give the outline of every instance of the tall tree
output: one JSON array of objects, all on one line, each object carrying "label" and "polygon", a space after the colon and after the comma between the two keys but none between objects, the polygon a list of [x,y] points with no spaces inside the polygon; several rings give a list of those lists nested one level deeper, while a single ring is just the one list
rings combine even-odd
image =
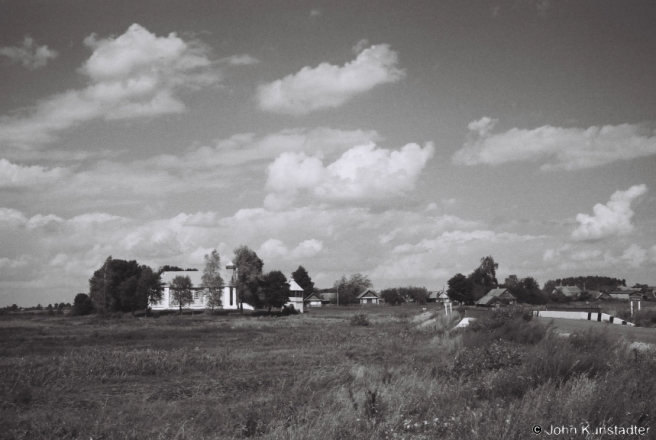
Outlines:
[{"label": "tall tree", "polygon": [[87,315],[93,312],[93,303],[91,299],[87,294],[83,293],[79,293],[75,296],[74,300],[72,314],[75,315]]},{"label": "tall tree", "polygon": [[163,293],[164,285],[159,272],[155,272],[149,267],[143,264],[140,277],[139,278],[137,289],[137,307],[145,309],[147,314],[151,304],[161,302]]},{"label": "tall tree", "polygon": [[480,266],[473,271],[468,278],[474,283],[473,294],[474,300],[478,300],[494,288],[498,287],[498,283],[496,277],[496,270],[498,267],[498,263],[495,263],[492,256],[482,257],[480,261]]},{"label": "tall tree", "polygon": [[211,253],[204,256],[205,262],[205,266],[203,270],[202,281],[202,286],[205,290],[205,295],[207,300],[207,304],[213,312],[215,308],[222,306],[221,298],[224,286],[224,282],[220,272],[220,257],[217,251],[213,250]]},{"label": "tall tree", "polygon": [[518,302],[533,304],[546,304],[547,300],[547,295],[543,294],[543,293],[535,279],[530,276],[520,280],[514,275],[509,276],[506,280],[503,286],[507,289],[517,298]]},{"label": "tall tree", "polygon": [[179,307],[180,315],[182,312],[182,308],[187,305],[193,303],[193,284],[189,276],[178,275],[172,279],[169,287],[173,300],[178,303]]},{"label": "tall tree", "polygon": [[360,273],[357,273],[352,275],[347,279],[345,275],[335,282],[333,287],[337,290],[337,297],[338,305],[342,304],[356,303],[360,300],[356,297],[366,289],[374,287],[371,281],[367,276]]},{"label": "tall tree", "polygon": [[474,284],[469,278],[459,272],[448,281],[448,285],[447,294],[451,300],[467,304],[470,304],[474,302]]},{"label": "tall tree", "polygon": [[257,294],[259,286],[259,277],[262,273],[264,263],[255,252],[246,246],[242,245],[234,250],[235,257],[233,262],[237,269],[237,276],[235,281],[239,306],[241,312],[243,313],[243,303],[245,302],[255,307],[259,301]]},{"label": "tall tree", "polygon": [[399,289],[395,288],[388,288],[381,291],[380,293],[381,299],[382,297],[386,304],[395,305],[399,305],[405,302],[404,296],[399,293]]},{"label": "tall tree", "polygon": [[107,312],[111,302],[111,281],[113,277],[112,266],[113,259],[110,255],[106,260],[101,268],[95,271],[92,277],[89,281],[89,296],[93,304],[94,309],[98,312],[103,315]]},{"label": "tall tree", "polygon": [[290,290],[290,286],[285,275],[279,271],[272,271],[260,277],[260,292],[263,305],[268,308],[269,314],[272,307],[278,308],[284,306],[289,300]]},{"label": "tall tree", "polygon": [[299,266],[297,270],[292,273],[292,277],[297,284],[302,288],[304,292],[304,296],[307,296],[313,293],[314,289],[314,284],[311,279],[307,271],[303,266]]}]

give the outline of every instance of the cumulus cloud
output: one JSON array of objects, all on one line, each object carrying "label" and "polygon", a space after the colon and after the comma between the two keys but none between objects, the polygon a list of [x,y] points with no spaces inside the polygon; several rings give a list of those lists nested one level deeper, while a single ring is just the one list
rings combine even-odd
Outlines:
[{"label": "cumulus cloud", "polygon": [[235,55],[219,60],[226,63],[232,66],[241,66],[252,65],[260,63],[260,60],[250,55],[246,54],[239,55]]},{"label": "cumulus cloud", "polygon": [[[407,243],[395,246],[392,251],[384,254],[384,261],[373,269],[371,276],[378,279],[403,281],[420,279],[439,280],[445,281],[458,272],[468,273],[474,269],[479,258],[490,253],[490,247],[494,245],[494,254],[496,261],[507,261],[504,257],[510,254],[516,255],[534,252],[528,242],[538,242],[546,237],[542,236],[522,235],[506,232],[497,232],[490,230],[475,230],[471,231],[454,230],[446,231],[434,238],[424,238],[415,244]],[[458,262],[471,259],[472,267],[461,267]]]},{"label": "cumulus cloud", "polygon": [[471,242],[483,242],[495,244],[518,242],[524,242],[547,238],[544,236],[522,235],[508,232],[496,232],[489,230],[463,231],[458,230],[444,232],[442,235],[434,239],[424,239],[415,245],[409,244],[398,245],[394,248],[393,252],[398,254],[422,251],[444,251],[455,245],[462,245]]},{"label": "cumulus cloud", "polygon": [[597,167],[621,160],[629,160],[656,154],[656,133],[640,125],[630,124],[595,126],[585,129],[544,126],[533,129],[525,129],[513,128],[502,133],[491,133],[499,121],[488,117],[469,123],[469,139],[461,149],[454,153],[452,159],[455,164],[472,165],[482,164],[495,165],[512,162],[531,161],[551,161],[540,166],[542,170],[554,170],[558,169],[573,170]]},{"label": "cumulus cloud", "polygon": [[30,187],[56,183],[69,174],[69,170],[59,167],[50,169],[40,166],[23,166],[11,163],[5,159],[0,159],[0,188],[23,187]]},{"label": "cumulus cloud", "polygon": [[218,141],[214,147],[204,146],[189,152],[184,157],[172,156],[160,156],[157,161],[159,165],[176,167],[189,165],[197,167],[211,167],[242,164],[248,162],[266,159],[271,159],[285,152],[302,152],[313,155],[330,155],[343,152],[355,145],[382,140],[382,136],[374,130],[343,130],[324,127],[320,127],[310,130],[305,128],[285,129],[259,137],[252,133],[241,133]]},{"label": "cumulus cloud", "polygon": [[377,148],[373,143],[350,148],[338,159],[325,167],[320,157],[311,157],[303,153],[283,153],[269,166],[266,187],[271,193],[264,202],[270,207],[283,206],[301,192],[305,192],[320,200],[347,200],[380,199],[400,196],[414,189],[417,178],[434,152],[434,147],[430,142],[423,148],[413,143],[405,145],[401,150],[395,151]]},{"label": "cumulus cloud", "polygon": [[38,46],[31,37],[26,36],[20,46],[6,47],[0,47],[0,56],[4,56],[8,58],[13,62],[19,63],[30,70],[33,70],[44,67],[48,62],[58,56],[57,52],[48,48],[46,45]]},{"label": "cumulus cloud", "polygon": [[572,237],[576,240],[596,240],[612,236],[623,235],[629,234],[633,231],[634,227],[631,222],[634,212],[631,207],[632,202],[647,192],[647,186],[644,184],[633,186],[625,191],[616,191],[611,197],[610,201],[605,205],[598,203],[593,208],[594,215],[579,213],[576,218],[579,223],[579,227],[572,232]]},{"label": "cumulus cloud", "polygon": [[306,240],[298,244],[297,247],[291,250],[280,240],[276,239],[269,239],[261,245],[257,252],[260,257],[267,259],[278,259],[297,260],[311,257],[320,252],[323,248],[323,242],[320,240],[312,239]]},{"label": "cumulus cloud", "polygon": [[404,71],[396,67],[398,60],[396,52],[392,51],[387,44],[372,46],[360,51],[356,59],[340,67],[327,63],[323,63],[314,68],[305,67],[298,72],[268,84],[261,85],[258,90],[259,108],[266,111],[296,115],[304,115],[316,110],[339,107],[356,96],[370,90],[379,85],[398,81],[405,76]]},{"label": "cumulus cloud", "polygon": [[89,84],[86,88],[70,90],[41,101],[27,115],[0,118],[0,143],[25,146],[52,141],[54,133],[93,119],[113,120],[156,116],[169,113],[178,113],[185,110],[185,105],[176,95],[181,88],[195,89],[217,83],[221,77],[209,57],[209,48],[198,41],[184,41],[173,32],[165,37],[158,37],[140,25],[134,24],[121,36],[98,39],[94,34],[85,39],[85,44],[94,51],[79,71],[87,76]]}]

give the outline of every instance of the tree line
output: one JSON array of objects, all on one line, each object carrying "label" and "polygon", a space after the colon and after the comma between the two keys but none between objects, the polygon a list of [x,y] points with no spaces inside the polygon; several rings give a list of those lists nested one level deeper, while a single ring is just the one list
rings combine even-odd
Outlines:
[{"label": "tree line", "polygon": [[[206,305],[213,310],[222,306],[222,293],[226,282],[221,275],[221,260],[217,251],[213,250],[210,254],[204,256],[204,266],[200,286],[194,286],[190,277],[184,273],[198,270],[193,268],[183,269],[177,266],[163,265],[156,271],[146,265],[141,265],[135,260],[129,261],[108,257],[100,268],[96,270],[89,280],[89,294],[81,293],[76,296],[73,303],[73,314],[82,315],[93,313],[104,314],[118,312],[134,313],[139,310],[147,310],[150,304],[161,301],[164,290],[161,274],[165,272],[181,272],[170,281],[169,292],[181,312],[183,308],[193,303],[196,292],[204,297]],[[290,288],[287,278],[281,271],[274,270],[266,273],[263,271],[264,263],[255,252],[246,246],[240,246],[234,250],[234,278],[227,281],[236,288],[238,309],[243,312],[243,305],[247,304],[257,309],[266,309],[279,308],[289,302]],[[291,275],[307,295],[313,291],[314,285],[307,271],[302,265]]]}]

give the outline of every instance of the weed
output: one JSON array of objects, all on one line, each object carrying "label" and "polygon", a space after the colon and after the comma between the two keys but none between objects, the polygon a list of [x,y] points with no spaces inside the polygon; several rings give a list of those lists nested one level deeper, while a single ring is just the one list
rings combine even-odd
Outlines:
[{"label": "weed", "polygon": [[355,326],[368,326],[370,323],[367,313],[361,312],[352,316],[350,320],[350,325]]}]

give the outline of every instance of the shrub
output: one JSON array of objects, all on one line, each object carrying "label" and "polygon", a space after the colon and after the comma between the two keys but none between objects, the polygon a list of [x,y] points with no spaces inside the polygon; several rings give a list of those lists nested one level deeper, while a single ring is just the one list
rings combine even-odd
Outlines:
[{"label": "shrub", "polygon": [[518,346],[501,341],[494,341],[487,347],[479,347],[472,349],[466,349],[459,353],[455,358],[452,365],[452,371],[454,374],[466,377],[477,375],[482,371],[492,371],[521,365],[527,356],[525,350]]},{"label": "shrub", "polygon": [[354,315],[350,320],[350,324],[353,326],[367,326],[370,324],[367,313],[361,312],[359,313]]},{"label": "shrub", "polygon": [[295,308],[293,304],[288,305],[290,306],[283,306],[281,313],[282,316],[286,316],[299,314],[299,311]]},{"label": "shrub", "polygon": [[644,309],[639,311],[635,312],[632,322],[637,326],[642,327],[656,327],[656,309]]}]

